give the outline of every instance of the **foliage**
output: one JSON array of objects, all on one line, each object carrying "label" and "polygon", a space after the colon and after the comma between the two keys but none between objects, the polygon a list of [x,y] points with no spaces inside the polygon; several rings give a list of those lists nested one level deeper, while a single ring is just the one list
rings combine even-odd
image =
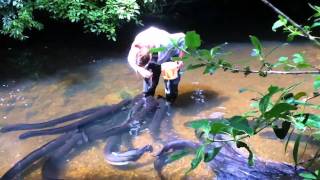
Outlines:
[{"label": "foliage", "polygon": [[70,1],[62,0],[36,0],[32,1],[22,0],[0,0],[0,16],[2,19],[2,24],[1,33],[20,40],[26,39],[29,36],[25,36],[26,30],[35,29],[40,30],[44,27],[39,21],[34,18],[35,11],[40,12],[48,12],[50,17],[55,18],[53,19],[67,20],[74,23],[82,23],[85,30],[91,32],[98,34],[104,33],[110,39],[115,40],[117,30],[123,23],[132,21],[138,23],[138,17],[140,13],[140,7],[149,2],[130,0],[68,0]]},{"label": "foliage", "polygon": [[[317,75],[314,82],[315,92],[310,96],[305,92],[295,92],[296,87],[303,83],[297,83],[287,87],[280,87],[271,85],[265,93],[259,93],[260,97],[254,98],[253,109],[249,112],[221,120],[212,121],[208,119],[197,120],[189,123],[188,126],[194,129],[201,134],[202,139],[204,139],[204,145],[197,149],[195,158],[192,160],[190,169],[186,172],[189,172],[197,167],[201,161],[207,162],[213,160],[223,146],[216,149],[211,149],[212,157],[206,159],[208,151],[209,144],[211,145],[221,141],[214,138],[219,134],[225,134],[231,138],[223,141],[234,141],[238,148],[244,148],[249,152],[248,161],[248,165],[254,165],[254,155],[249,145],[243,140],[257,134],[266,128],[271,127],[278,138],[283,139],[288,136],[285,150],[287,150],[288,142],[292,140],[291,134],[294,132],[298,134],[294,140],[294,146],[292,152],[293,159],[296,165],[300,164],[299,155],[299,151],[301,144],[301,138],[307,130],[315,140],[320,140],[320,116],[306,111],[310,109],[320,110],[320,105],[314,104],[307,101],[320,95],[316,92],[320,87],[320,79]],[[262,44],[258,38],[254,36],[250,36],[251,43],[254,47],[250,56],[256,57],[262,67],[257,71],[252,71],[250,66],[242,69],[237,68],[225,59],[225,54],[222,50],[222,46],[226,44],[216,46],[210,49],[200,49],[201,39],[199,35],[193,31],[186,33],[185,42],[185,47],[179,50],[186,52],[186,56],[177,59],[187,61],[191,61],[187,69],[191,70],[200,68],[204,68],[203,74],[213,74],[216,70],[221,69],[225,71],[238,72],[242,72],[246,75],[256,72],[262,77],[266,77],[269,72],[275,68],[283,67],[285,71],[298,70],[312,67],[301,53],[294,53],[291,58],[283,56],[277,62],[273,63],[268,60],[269,55],[275,51],[277,47],[266,53]],[[241,92],[247,91],[242,88]],[[288,135],[291,128],[290,136]],[[307,174],[302,174],[307,177]]]},{"label": "foliage", "polygon": [[302,177],[303,177],[304,180],[315,180],[320,179],[320,169],[317,170],[313,173],[309,172],[305,172],[298,174]]}]

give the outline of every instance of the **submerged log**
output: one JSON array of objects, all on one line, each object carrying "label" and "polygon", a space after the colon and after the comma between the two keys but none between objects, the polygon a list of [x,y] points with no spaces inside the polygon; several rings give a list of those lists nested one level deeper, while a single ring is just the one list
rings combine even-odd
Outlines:
[{"label": "submerged log", "polygon": [[[207,163],[214,172],[215,172],[217,179],[258,179],[271,179],[269,180],[278,179],[302,179],[298,175],[299,172],[305,171],[305,169],[301,167],[294,168],[296,167],[287,163],[277,162],[264,160],[259,158],[255,158],[255,163],[252,167],[248,165],[247,158],[242,152],[240,152],[234,144],[230,142],[226,143],[216,143],[214,144],[210,145],[206,151],[215,147],[222,147],[218,155],[211,161]],[[160,175],[162,169],[170,160],[170,154],[175,151],[183,149],[193,149],[193,153],[202,144],[198,142],[189,141],[185,140],[178,140],[167,143],[157,155],[157,159],[154,163],[155,168]],[[220,140],[224,140],[225,136],[216,136],[216,140],[219,137]]]}]

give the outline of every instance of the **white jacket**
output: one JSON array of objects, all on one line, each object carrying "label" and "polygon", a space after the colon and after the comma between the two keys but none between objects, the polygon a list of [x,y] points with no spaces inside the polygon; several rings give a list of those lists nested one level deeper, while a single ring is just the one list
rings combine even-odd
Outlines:
[{"label": "white jacket", "polygon": [[171,60],[171,57],[176,56],[180,53],[179,49],[175,48],[172,41],[176,41],[178,44],[178,46],[182,48],[184,45],[184,40],[185,34],[183,33],[177,33],[171,34],[164,30],[155,27],[151,27],[136,35],[136,36],[133,43],[132,42],[131,48],[128,55],[128,61],[131,67],[136,70],[137,66],[136,61],[138,51],[139,53],[139,48],[136,46],[149,47],[154,47],[156,48],[161,47],[165,47],[166,51],[159,52],[158,56],[158,60],[157,63],[160,64]]}]

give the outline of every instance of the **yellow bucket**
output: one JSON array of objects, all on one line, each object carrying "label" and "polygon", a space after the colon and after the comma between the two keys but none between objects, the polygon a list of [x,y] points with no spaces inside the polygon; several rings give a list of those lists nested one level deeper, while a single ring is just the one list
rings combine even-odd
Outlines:
[{"label": "yellow bucket", "polygon": [[172,80],[177,78],[178,76],[179,65],[178,62],[166,62],[161,64],[161,69],[162,75],[165,80]]}]

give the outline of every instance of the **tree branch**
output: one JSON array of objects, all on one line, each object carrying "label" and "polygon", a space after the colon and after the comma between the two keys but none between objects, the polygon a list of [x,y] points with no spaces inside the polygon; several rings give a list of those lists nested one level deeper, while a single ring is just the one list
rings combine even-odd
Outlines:
[{"label": "tree branch", "polygon": [[262,2],[271,8],[278,14],[282,16],[286,19],[294,26],[297,28],[303,33],[304,37],[305,37],[312,41],[319,46],[320,46],[320,42],[316,40],[316,37],[312,36],[310,33],[297,23],[288,16],[282,12],[282,11],[277,8],[267,0],[261,0]]},{"label": "tree branch", "polygon": [[255,73],[260,74],[260,73],[267,74],[274,74],[291,75],[308,74],[320,74],[320,70],[308,71],[276,71],[272,70],[264,71],[250,70],[246,70],[235,68],[227,68],[227,70],[229,70],[234,73],[238,73],[241,72],[247,74]]}]

